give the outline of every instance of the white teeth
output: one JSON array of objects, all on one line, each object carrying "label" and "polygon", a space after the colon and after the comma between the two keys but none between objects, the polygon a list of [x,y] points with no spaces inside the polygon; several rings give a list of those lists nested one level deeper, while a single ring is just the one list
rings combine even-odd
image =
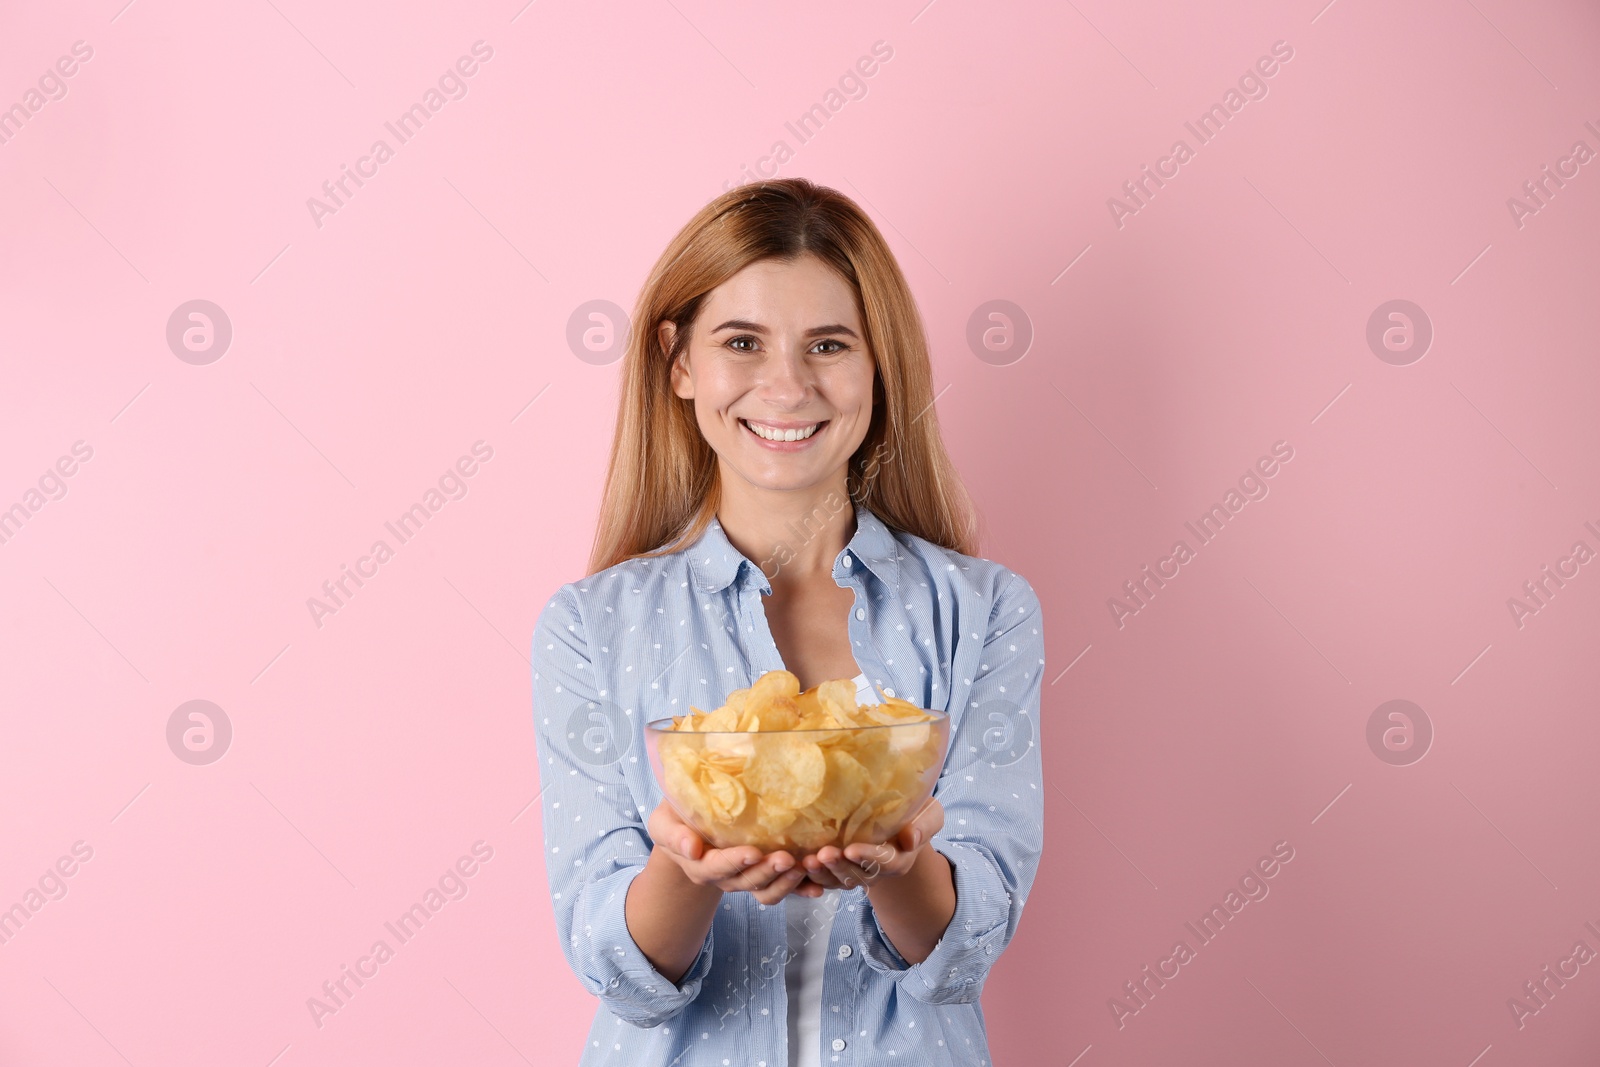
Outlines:
[{"label": "white teeth", "polygon": [[764,439],[781,442],[789,442],[806,439],[818,429],[820,423],[801,429],[780,430],[758,425],[745,421],[744,424],[755,433]]}]

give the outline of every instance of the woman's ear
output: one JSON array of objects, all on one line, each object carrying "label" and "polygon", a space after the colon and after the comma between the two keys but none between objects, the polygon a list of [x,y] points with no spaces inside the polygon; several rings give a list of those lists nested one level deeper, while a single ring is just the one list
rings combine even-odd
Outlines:
[{"label": "woman's ear", "polygon": [[[687,372],[687,348],[672,363],[670,369],[670,379],[673,391],[679,397],[685,399],[693,399],[693,384]],[[663,321],[658,328],[658,336],[663,352],[670,352],[675,334],[675,325],[670,321]]]}]

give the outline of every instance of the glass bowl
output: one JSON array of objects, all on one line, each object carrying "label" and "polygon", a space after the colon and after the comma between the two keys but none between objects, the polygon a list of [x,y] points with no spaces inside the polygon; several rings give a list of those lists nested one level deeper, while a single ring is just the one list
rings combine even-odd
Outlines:
[{"label": "glass bowl", "polygon": [[680,818],[715,849],[752,844],[764,853],[785,849],[798,860],[830,844],[843,848],[855,842],[881,843],[894,837],[920,812],[932,795],[949,748],[949,718],[945,712],[924,711],[934,718],[926,721],[837,728],[703,732],[674,730],[671,716],[645,723],[645,738],[651,767],[664,795]]}]

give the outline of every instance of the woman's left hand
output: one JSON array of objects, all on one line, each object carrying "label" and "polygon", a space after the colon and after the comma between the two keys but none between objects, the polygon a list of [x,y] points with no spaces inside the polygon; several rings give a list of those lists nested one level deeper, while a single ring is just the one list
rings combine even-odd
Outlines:
[{"label": "woman's left hand", "polygon": [[899,877],[909,872],[917,860],[919,852],[944,825],[943,805],[935,798],[930,798],[928,804],[894,837],[882,844],[853,843],[843,849],[830,845],[803,859],[808,878],[826,888],[852,888],[888,878]]}]

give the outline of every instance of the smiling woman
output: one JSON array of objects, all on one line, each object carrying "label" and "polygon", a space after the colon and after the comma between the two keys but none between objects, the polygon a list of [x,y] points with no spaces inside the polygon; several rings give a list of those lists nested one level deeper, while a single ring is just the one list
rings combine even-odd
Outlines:
[{"label": "smiling woman", "polygon": [[[691,543],[720,511],[723,467],[716,444],[731,440],[714,424],[716,399],[688,404],[699,364],[708,365],[714,389],[725,390],[728,377],[743,372],[747,386],[764,371],[797,374],[800,349],[835,393],[847,373],[855,381],[870,369],[871,406],[856,414],[857,447],[847,453],[847,495],[896,527],[963,551],[976,551],[976,515],[942,444],[924,326],[904,275],[876,227],[849,198],[801,179],[781,179],[742,186],[713,200],[686,224],[662,253],[633,310],[632,322],[658,326],[638,331],[624,364],[620,404],[601,514],[588,567],[591,574],[629,558]],[[735,416],[770,423],[819,421],[830,412],[782,410],[793,401],[795,382],[765,380],[761,398],[746,397]],[[869,468],[870,457],[888,452],[910,461]],[[790,281],[803,289],[772,288]],[[715,364],[700,358],[715,350]]]},{"label": "smiling woman", "polygon": [[[1033,739],[1044,665],[1041,606],[1025,579],[977,552],[974,511],[940,440],[925,331],[904,277],[876,227],[849,198],[801,179],[780,179],[727,192],[700,211],[664,250],[637,303],[622,375],[618,420],[588,577],[562,586],[540,613],[531,651],[548,877],[561,945],[576,976],[601,1000],[580,1063],[659,1067],[690,1062],[815,1066],[829,1049],[838,1062],[955,1065],[988,1059],[980,996],[984,979],[1015,932],[1043,850],[1039,744],[1001,755],[985,744],[997,715]],[[677,817],[646,759],[643,724],[694,707],[715,708],[768,672],[789,671],[803,689],[846,679],[864,702],[893,697],[950,716],[950,752],[928,804],[887,842],[835,839],[802,856],[744,846],[713,848]]]}]

